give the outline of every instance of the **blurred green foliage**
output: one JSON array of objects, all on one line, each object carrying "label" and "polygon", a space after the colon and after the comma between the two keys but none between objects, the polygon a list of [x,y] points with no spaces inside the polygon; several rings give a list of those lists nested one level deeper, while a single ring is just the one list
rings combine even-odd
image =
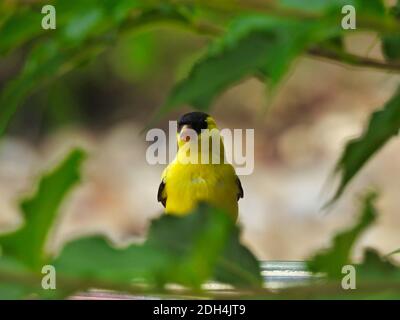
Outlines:
[{"label": "blurred green foliage", "polygon": [[[354,226],[349,229],[336,234],[330,247],[319,250],[307,263],[309,270],[315,273],[323,274],[326,279],[331,281],[338,289],[341,285],[341,281],[346,274],[342,269],[345,265],[352,265],[352,250],[358,240],[367,229],[372,226],[377,217],[378,213],[375,207],[377,196],[376,192],[366,193],[363,199],[363,206],[360,213],[358,222]],[[377,251],[370,249],[365,249],[362,261],[358,264],[353,264],[355,271],[355,277],[356,290],[348,290],[351,291],[358,291],[358,293],[354,293],[356,297],[360,298],[379,299],[397,299],[400,295],[398,286],[400,283],[400,267],[387,257],[381,256]],[[341,295],[337,293],[328,295],[327,298],[342,298],[351,297],[351,293],[343,290]]]},{"label": "blurred green foliage", "polygon": [[[400,61],[400,33],[399,31],[392,34],[384,35],[382,38],[382,46],[383,52],[388,60],[399,61]],[[399,21],[400,21],[400,1],[397,1],[397,4],[389,10],[390,15],[392,16]]]},{"label": "blurred green foliage", "polygon": [[[0,259],[0,282],[8,277],[17,279],[14,286],[6,281],[0,288],[0,292],[10,290],[12,296],[21,293],[21,299],[28,293],[42,295],[50,294],[55,297],[62,297],[72,292],[89,289],[97,285],[112,288],[122,284],[129,288],[129,283],[136,282],[147,284],[151,288],[163,288],[165,284],[176,283],[197,289],[207,280],[213,279],[239,287],[252,288],[261,288],[262,282],[258,261],[239,241],[239,230],[228,214],[217,209],[202,205],[193,213],[183,218],[165,215],[152,223],[146,242],[141,245],[131,245],[125,248],[117,248],[109,244],[105,239],[98,237],[79,239],[68,243],[57,257],[48,254],[45,245],[50,233],[54,228],[59,207],[66,194],[79,179],[79,171],[84,155],[81,150],[73,150],[59,166],[40,180],[38,189],[34,196],[22,202],[21,206],[24,213],[24,224],[21,228],[0,237],[2,252]],[[57,271],[57,281],[62,282],[53,293],[41,289],[40,282],[37,282],[34,290],[24,282],[25,277],[39,278],[41,268],[47,264],[53,265]],[[69,284],[63,286],[64,277]]]},{"label": "blurred green foliage", "polygon": [[37,193],[34,197],[24,200],[21,204],[21,209],[24,215],[25,223],[19,230],[8,235],[4,235],[0,237],[0,243],[4,254],[10,255],[16,257],[34,270],[38,270],[45,264],[47,259],[44,248],[50,229],[55,223],[59,207],[67,191],[75,184],[79,181],[79,168],[84,156],[83,151],[77,150],[71,152],[67,159],[57,168],[52,172],[42,178],[39,184]]},{"label": "blurred green foliage", "polygon": [[207,280],[211,279],[231,284],[235,286],[254,287],[261,287],[262,282],[258,262],[250,252],[239,243],[237,228],[228,215],[221,211],[203,205],[185,218],[165,215],[153,222],[149,231],[146,242],[142,245],[132,245],[125,248],[116,249],[100,238],[92,238],[79,240],[66,245],[61,254],[54,262],[56,269],[62,274],[72,277],[87,277],[92,280],[121,282],[125,283],[141,280],[148,284],[161,287],[168,283],[177,283],[198,289]]},{"label": "blurred green foliage", "polygon": [[[264,2],[252,0],[225,1],[89,0],[81,1],[53,0],[57,13],[57,30],[44,30],[41,26],[41,0],[22,4],[15,0],[0,3],[0,55],[6,59],[14,54],[22,55],[22,65],[0,91],[0,135],[4,134],[12,118],[24,100],[46,87],[48,105],[53,109],[46,114],[55,122],[62,122],[69,118],[79,118],[79,103],[69,93],[69,86],[77,85],[75,79],[68,79],[69,72],[86,66],[100,56],[105,58],[109,48],[118,47],[114,64],[119,73],[139,82],[151,74],[162,46],[160,37],[145,32],[163,25],[178,27],[213,40],[203,54],[193,54],[198,58],[184,78],[179,81],[156,115],[156,119],[187,104],[202,110],[209,110],[218,95],[246,77],[255,76],[265,81],[270,90],[277,88],[295,60],[304,53],[346,64],[398,72],[400,47],[400,1],[392,8],[386,8],[382,0],[314,0],[310,1],[286,0]],[[58,257],[49,256],[45,250],[45,243],[55,222],[60,204],[67,193],[79,180],[79,170],[85,154],[75,149],[56,169],[42,178],[35,196],[21,203],[25,223],[20,229],[0,237],[0,298],[37,297],[63,297],[75,291],[96,287],[138,292],[163,288],[168,283],[178,283],[198,291],[206,280],[214,279],[238,287],[251,288],[250,295],[266,298],[276,297],[262,287],[257,259],[239,242],[239,229],[218,209],[203,207],[184,218],[165,216],[154,222],[144,244],[118,248],[99,237],[75,240],[67,245]],[[349,183],[365,164],[400,128],[400,96],[398,90],[381,111],[372,114],[366,132],[348,144],[337,166],[337,172],[341,174],[341,182],[333,201],[339,198]],[[351,249],[360,235],[375,220],[374,195],[368,195],[358,224],[335,237],[331,248],[317,253],[309,263],[310,269],[334,281],[333,291],[328,294],[335,296],[343,294],[337,282],[340,268],[350,262]],[[399,268],[375,253],[367,250],[363,263],[359,267],[367,295],[379,287],[374,281],[378,280],[398,295]],[[349,32],[375,32],[381,40],[385,61],[375,60],[347,52],[343,40]],[[40,267],[46,263],[54,263],[59,271],[59,287],[53,294],[40,289]],[[357,10],[357,30],[343,30],[340,26],[343,4],[352,4]],[[323,284],[307,290],[307,294],[324,295],[327,287]],[[286,290],[279,297],[301,297],[302,291]],[[141,281],[149,286],[144,290],[135,283]],[[105,74],[99,81],[108,81]]]},{"label": "blurred green foliage", "polygon": [[312,257],[308,263],[308,268],[315,273],[320,272],[324,272],[329,277],[335,279],[340,279],[342,276],[342,267],[351,263],[351,250],[356,241],[367,228],[372,225],[376,218],[377,213],[373,205],[377,195],[373,193],[366,195],[364,202],[364,207],[362,210],[359,222],[350,229],[336,234],[332,242],[332,246],[330,248],[321,250],[321,252],[317,252],[314,257]]},{"label": "blurred green foliage", "polygon": [[[93,288],[101,288],[141,294],[167,293],[183,296],[187,295],[210,296],[215,293],[201,291],[201,285],[209,279],[234,286],[243,297],[274,299],[279,298],[363,297],[398,297],[400,268],[374,251],[366,250],[363,262],[355,266],[357,271],[357,287],[366,289],[344,292],[340,284],[342,266],[351,264],[351,249],[360,236],[373,222],[377,214],[374,205],[376,194],[372,193],[365,196],[359,220],[350,230],[337,234],[330,248],[321,250],[308,262],[310,271],[324,275],[324,280],[305,288],[285,289],[277,294],[262,288],[262,280],[258,260],[239,241],[240,234],[239,229],[227,214],[217,209],[202,205],[185,217],[165,215],[153,221],[146,241],[142,244],[133,244],[118,248],[99,236],[71,240],[57,255],[48,253],[45,245],[56,223],[58,210],[63,199],[79,178],[79,170],[84,154],[79,150],[73,150],[57,168],[43,177],[34,196],[21,203],[26,213],[23,227],[0,237],[0,295],[0,299],[37,298],[61,298]],[[41,287],[42,278],[41,267],[46,264],[54,265],[56,272],[56,290],[46,290]],[[195,291],[181,291],[167,290],[166,284],[180,284]]]},{"label": "blurred green foliage", "polygon": [[312,43],[324,40],[335,32],[324,25],[324,21],[299,22],[286,19],[272,18],[258,15],[254,16],[249,15],[235,20],[224,36],[211,46],[206,54],[192,69],[188,77],[175,87],[161,112],[169,111],[184,104],[189,104],[198,109],[209,110],[213,98],[223,90],[247,76],[258,75],[267,78],[271,85],[276,85],[288,69],[290,63]]},{"label": "blurred green foliage", "polygon": [[127,36],[124,42],[119,43],[114,57],[113,62],[118,71],[118,73],[129,80],[138,81],[144,80],[153,72],[155,72],[157,57],[159,53],[154,35],[148,32],[144,32],[137,35],[133,34]]},{"label": "blurred green foliage", "polygon": [[400,128],[400,86],[399,88],[393,97],[386,104],[383,109],[375,112],[371,116],[367,127],[364,133],[359,137],[349,142],[346,147],[343,154],[338,163],[336,169],[341,175],[341,181],[338,189],[332,201],[334,201],[340,197],[347,185],[374,153],[384,146],[385,143],[392,137],[396,136]]}]

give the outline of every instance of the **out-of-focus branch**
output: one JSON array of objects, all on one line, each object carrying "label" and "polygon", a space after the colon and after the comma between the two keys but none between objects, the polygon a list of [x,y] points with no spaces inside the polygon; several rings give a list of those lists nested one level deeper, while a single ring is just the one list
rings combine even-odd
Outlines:
[{"label": "out-of-focus branch", "polygon": [[[272,16],[301,19],[321,19],[325,16],[316,12],[307,11],[295,8],[280,6],[276,1],[262,0],[233,0],[228,1],[224,0],[175,0],[175,2],[182,3],[192,3],[200,7],[203,7],[222,12],[233,13],[253,12],[265,14]],[[357,27],[360,29],[369,30],[386,33],[397,33],[400,29],[400,21],[393,19],[383,19],[375,17],[371,15],[357,15]],[[338,12],[338,16],[339,18],[342,12]]]},{"label": "out-of-focus branch", "polygon": [[343,51],[336,51],[324,48],[316,48],[308,49],[308,54],[314,57],[326,59],[342,64],[346,64],[355,66],[360,67],[365,67],[383,70],[388,71],[400,72],[400,63],[395,63],[380,61],[378,60],[360,56]]},{"label": "out-of-focus branch", "polygon": [[[324,59],[344,65],[348,64],[353,66],[360,67],[370,68],[388,71],[396,72],[396,73],[400,72],[400,63],[382,61],[349,53],[345,51],[341,50],[340,51],[317,47],[309,49],[307,53],[311,56]],[[164,22],[183,26],[199,34],[214,37],[222,35],[223,31],[220,27],[207,23],[200,23],[202,22],[187,25],[180,21],[168,19],[165,19]]]},{"label": "out-of-focus branch", "polygon": [[[117,40],[117,35],[122,35],[128,32],[142,31],[143,29],[167,26],[181,27],[200,35],[214,38],[223,35],[225,31],[222,27],[209,21],[201,20],[193,20],[187,19],[175,13],[155,12],[151,14],[136,9],[132,13],[129,19],[125,20],[116,33],[109,35],[105,35],[91,39],[87,42],[89,46],[98,45],[104,45],[104,49]],[[317,19],[319,15],[293,9],[281,8],[271,1],[245,0],[228,1],[220,0],[209,1],[211,0],[170,0],[176,3],[194,3],[214,10],[229,11],[229,12],[247,9],[256,10],[266,13],[281,16],[295,17],[303,19]],[[359,67],[371,68],[399,73],[400,71],[400,63],[383,61],[349,53],[341,49],[321,47],[315,47],[308,50],[308,54],[313,57],[325,59],[337,63]],[[387,22],[377,23],[382,27],[389,24],[391,30],[393,26]],[[400,25],[398,25],[396,30],[400,30]]]}]

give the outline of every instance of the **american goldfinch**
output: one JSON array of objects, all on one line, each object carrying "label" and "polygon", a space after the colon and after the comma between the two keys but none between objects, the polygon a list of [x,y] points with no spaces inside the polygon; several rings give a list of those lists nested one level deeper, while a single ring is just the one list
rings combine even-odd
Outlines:
[{"label": "american goldfinch", "polygon": [[[199,202],[205,202],[224,210],[236,220],[238,213],[238,200],[243,197],[243,189],[232,165],[226,162],[223,142],[213,118],[204,112],[192,112],[184,115],[179,119],[177,136],[178,144],[178,151],[175,158],[162,173],[162,180],[158,190],[158,200],[165,208],[165,212],[170,214],[183,215],[194,209]],[[220,148],[214,148],[212,139],[219,140]],[[203,146],[202,139],[208,139],[208,148]],[[197,159],[197,163],[194,163],[193,159]]]}]

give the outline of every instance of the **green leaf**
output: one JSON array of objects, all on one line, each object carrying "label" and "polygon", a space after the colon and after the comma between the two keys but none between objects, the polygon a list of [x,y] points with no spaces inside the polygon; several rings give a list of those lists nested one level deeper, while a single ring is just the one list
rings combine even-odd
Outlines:
[{"label": "green leaf", "polygon": [[60,165],[52,171],[48,173],[40,180],[37,191],[34,196],[25,200],[21,204],[21,209],[24,215],[25,221],[23,226],[19,229],[9,234],[0,236],[0,244],[3,250],[3,255],[14,257],[34,270],[38,270],[48,261],[48,257],[45,251],[45,243],[57,216],[58,210],[67,193],[79,180],[79,170],[85,154],[79,149],[72,151]]},{"label": "green leaf", "polygon": [[162,109],[161,114],[185,104],[190,104],[198,109],[205,110],[209,108],[212,101],[220,92],[248,76],[263,74],[275,86],[281,79],[288,69],[293,60],[303,52],[311,43],[321,41],[337,33],[337,28],[331,26],[329,21],[301,21],[287,20],[262,16],[247,16],[238,19],[221,39],[212,44],[205,55],[192,69],[187,78],[176,85]]},{"label": "green leaf", "polygon": [[366,131],[359,137],[351,141],[346,145],[345,149],[336,166],[336,173],[340,174],[341,178],[339,186],[335,194],[332,199],[328,204],[330,204],[337,200],[342,194],[349,183],[371,157],[376,152],[388,142],[390,138],[398,134],[400,127],[400,87],[392,98],[387,102],[383,109],[374,112],[370,118]]},{"label": "green leaf", "polygon": [[341,51],[345,50],[344,38],[340,36],[339,36],[328,39],[328,40],[321,43],[321,47],[332,48],[332,49],[337,51],[341,50]]},{"label": "green leaf", "polygon": [[[25,279],[24,275],[30,275],[29,270],[24,266],[20,263],[14,259],[0,255],[0,300],[10,300],[26,298],[26,296],[32,292],[31,283],[18,282],[12,277],[18,277],[22,279]],[[38,282],[37,287],[39,288],[41,282]]]},{"label": "green leaf", "polygon": [[384,36],[382,39],[382,47],[385,58],[389,61],[400,61],[400,32],[399,34],[389,35]]},{"label": "green leaf", "polygon": [[[363,254],[363,260],[358,264],[352,264],[356,272],[341,274],[334,278],[327,281],[317,281],[312,283],[306,287],[301,286],[284,290],[278,294],[279,299],[323,299],[379,299],[399,299],[400,295],[400,269],[398,264],[382,256],[375,249],[366,249]],[[342,283],[346,281],[345,276],[356,276],[353,279],[356,286],[355,290],[344,290]],[[351,263],[345,263],[348,265]]]},{"label": "green leaf", "polygon": [[[13,257],[2,255],[4,256],[0,256],[0,300],[31,299],[43,298],[46,299],[59,299],[66,296],[71,293],[71,292],[62,285],[56,290],[45,290],[42,286],[42,281],[44,274],[32,270]],[[56,281],[60,280],[57,276]]]},{"label": "green leaf", "polygon": [[356,241],[361,235],[375,220],[377,214],[374,205],[375,200],[377,196],[375,193],[370,193],[365,196],[363,206],[359,220],[353,227],[348,230],[340,232],[334,237],[330,248],[321,250],[314,255],[307,264],[310,271],[316,273],[320,272],[326,274],[328,278],[336,279],[343,277],[341,272],[343,265],[350,264],[351,254],[351,250]]},{"label": "green leaf", "polygon": [[156,63],[161,45],[155,41],[154,33],[148,32],[144,33],[129,35],[114,48],[111,62],[116,70],[117,74],[129,80],[142,81],[155,73],[160,66],[160,65]]},{"label": "green leaf", "polygon": [[338,0],[310,0],[306,1],[298,0],[279,0],[278,3],[284,7],[288,7],[297,9],[308,12],[313,12],[320,13],[325,12],[333,8],[338,8],[344,4],[342,3],[348,2],[350,1]]},{"label": "green leaf", "polygon": [[364,253],[364,257],[362,263],[356,267],[357,273],[357,278],[362,281],[377,281],[384,280],[388,282],[398,282],[400,279],[400,268],[387,258],[381,257],[378,252],[372,249],[367,249]]},{"label": "green leaf", "polygon": [[59,14],[57,18],[57,37],[68,43],[80,43],[89,38],[96,36],[105,35],[111,31],[116,31],[132,10],[139,8],[143,6],[143,2],[139,0],[121,0],[117,2],[110,0],[95,0],[77,1],[59,0],[54,4]]},{"label": "green leaf", "polygon": [[237,227],[230,235],[230,239],[225,247],[223,256],[219,260],[215,272],[214,279],[220,282],[225,283],[232,284],[237,287],[247,287],[251,284],[256,287],[260,285],[262,281],[260,274],[259,261],[254,256],[251,251],[241,244],[239,240],[240,238],[240,231]]},{"label": "green leaf", "polygon": [[13,300],[22,299],[26,297],[29,293],[29,288],[27,288],[23,285],[18,283],[6,282],[8,281],[0,283],[0,300]]},{"label": "green leaf", "polygon": [[12,49],[20,46],[27,41],[39,35],[44,32],[44,30],[41,25],[42,16],[39,11],[34,11],[27,8],[23,8],[12,15],[8,17],[4,23],[0,28],[0,54],[4,54]]},{"label": "green leaf", "polygon": [[[400,30],[399,32],[392,34],[383,35],[382,38],[382,49],[386,59],[389,61],[399,61],[400,59]],[[397,1],[397,4],[393,7],[391,8],[390,12],[393,17],[399,21],[400,21],[400,1]]]},{"label": "green leaf", "polygon": [[115,248],[99,237],[77,240],[66,245],[54,263],[58,273],[70,278],[117,283],[143,282],[155,286],[161,286],[168,283],[176,283],[196,288],[207,280],[214,279],[229,283],[236,286],[260,286],[262,282],[257,260],[248,250],[239,243],[239,232],[231,218],[224,212],[201,205],[196,211],[184,217],[165,215],[153,222],[150,228],[147,241],[141,245],[131,245],[125,248]]}]

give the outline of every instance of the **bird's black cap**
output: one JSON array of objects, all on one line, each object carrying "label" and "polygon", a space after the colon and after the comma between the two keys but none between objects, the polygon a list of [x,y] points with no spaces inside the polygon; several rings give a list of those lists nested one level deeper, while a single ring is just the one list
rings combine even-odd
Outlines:
[{"label": "bird's black cap", "polygon": [[186,125],[188,126],[197,132],[197,134],[200,134],[202,129],[207,129],[208,125],[206,121],[206,119],[210,116],[206,113],[202,112],[191,112],[183,115],[178,121],[178,131],[180,131],[183,126]]}]

